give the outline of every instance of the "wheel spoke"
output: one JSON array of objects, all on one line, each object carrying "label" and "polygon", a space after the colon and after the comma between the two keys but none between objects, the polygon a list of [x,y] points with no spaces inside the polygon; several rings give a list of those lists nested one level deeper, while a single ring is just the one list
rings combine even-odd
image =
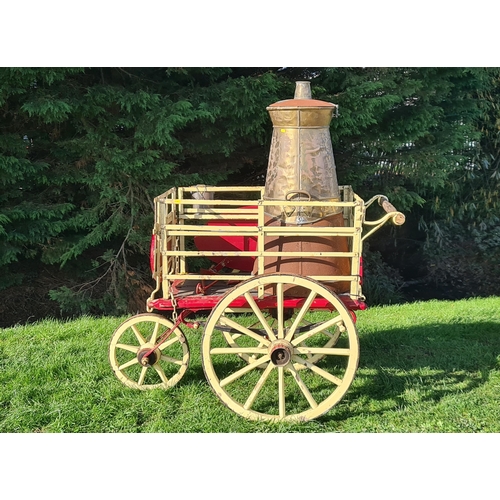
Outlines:
[{"label": "wheel spoke", "polygon": [[272,363],[269,363],[252,391],[244,405],[244,409],[250,409],[261,389],[274,367]]},{"label": "wheel spoke", "polygon": [[134,346],[126,344],[122,344],[120,343],[116,345],[116,348],[122,349],[133,353],[135,354],[139,351],[140,347],[138,346]]},{"label": "wheel spoke", "polygon": [[150,342],[152,344],[156,344],[157,339],[160,326],[160,323],[156,323],[154,329]]},{"label": "wheel spoke", "polygon": [[139,378],[138,383],[139,386],[143,385],[148,368],[147,366],[144,366],[141,371],[141,373]]},{"label": "wheel spoke", "polygon": [[[152,366],[153,367],[160,377],[163,383],[168,384],[169,381],[164,371],[161,367],[156,364]],[[162,358],[163,360],[163,355]]]},{"label": "wheel spoke", "polygon": [[293,346],[297,346],[309,338],[321,332],[330,327],[343,321],[340,315],[320,324],[311,330],[296,338],[291,341]]},{"label": "wheel spoke", "polygon": [[294,321],[290,328],[289,332],[287,333],[286,340],[290,341],[293,337],[298,327],[303,319],[305,315],[308,311],[317,294],[315,291],[311,291],[309,295],[301,308],[296,316]]},{"label": "wheel spoke", "polygon": [[277,312],[278,328],[278,332],[277,336],[279,340],[284,338],[284,300],[283,287],[283,283],[279,282],[276,287],[277,303]]},{"label": "wheel spoke", "polygon": [[265,345],[269,345],[271,343],[267,339],[255,333],[242,325],[239,324],[228,317],[222,316],[218,322],[223,326],[228,326],[235,329],[248,336]]},{"label": "wheel spoke", "polygon": [[[265,348],[265,352],[267,352],[268,349],[266,348],[265,347],[263,343],[262,342],[256,347],[259,349]],[[253,361],[252,362],[256,359],[256,354],[252,354],[249,359]],[[261,353],[261,351],[260,350],[257,354]],[[264,352],[263,350],[262,353]]]},{"label": "wheel spoke", "polygon": [[[240,351],[241,347],[236,341],[240,337],[246,338],[242,333],[231,334],[224,331],[223,334],[226,341],[229,347],[233,349],[229,352],[225,352],[211,351],[211,354],[235,354],[243,359],[248,362],[253,362],[256,358],[256,354],[264,354],[268,349],[261,350],[264,348],[264,344],[260,341],[257,347],[245,348],[246,349],[252,349],[249,354],[245,352]],[[258,321],[251,326],[251,327],[255,326],[258,322]]]},{"label": "wheel spoke", "polygon": [[294,379],[312,408],[316,408],[318,405],[305,384],[304,383],[299,374],[291,364],[288,368],[291,373]]},{"label": "wheel spoke", "polygon": [[[338,326],[335,327],[334,333],[327,330],[321,332],[321,335],[323,335],[329,339],[324,343],[323,348],[330,348],[335,346],[340,336],[342,330],[346,331],[342,324],[342,328]],[[308,352],[306,354],[307,358],[311,363],[315,364],[322,359],[327,355],[327,353],[315,354]],[[307,348],[306,342],[304,342],[297,347]],[[309,326],[312,330],[316,325],[309,323]],[[352,353],[352,350],[349,352]],[[339,354],[342,355],[342,353]]]},{"label": "wheel spoke", "polygon": [[278,381],[279,403],[279,414],[280,418],[284,418],[285,414],[285,394],[284,371],[284,367],[279,365],[278,370]]},{"label": "wheel spoke", "polygon": [[296,347],[294,351],[298,354],[307,354],[305,355],[314,354],[332,355],[345,356],[350,356],[352,351],[348,348],[335,348],[315,347],[311,347],[303,346],[301,347]]},{"label": "wheel spoke", "polygon": [[305,366],[314,372],[338,386],[342,385],[342,380],[326,371],[318,367],[314,364],[297,356],[293,356],[292,358],[294,362],[297,362]]},{"label": "wheel spoke", "polygon": [[254,313],[259,320],[261,324],[265,329],[268,336],[271,341],[276,340],[276,338],[274,334],[262,312],[257,305],[255,301],[248,291],[247,293],[244,294],[245,298],[252,309]]},{"label": "wheel spoke", "polygon": [[265,362],[267,362],[271,359],[269,355],[265,355],[260,358],[256,359],[254,363],[246,365],[246,366],[220,381],[220,386],[223,387],[237,379],[241,377],[250,371],[253,370]]},{"label": "wheel spoke", "polygon": [[146,343],[146,341],[138,329],[135,325],[132,325],[131,328],[133,331],[135,335],[141,346]]},{"label": "wheel spoke", "polygon": [[337,328],[336,331],[333,333],[329,331],[327,331],[321,332],[326,335],[332,339],[338,334],[336,333],[340,333],[340,331],[337,332]]},{"label": "wheel spoke", "polygon": [[118,367],[118,370],[122,371],[123,370],[138,363],[138,359],[135,357],[129,361]]},{"label": "wheel spoke", "polygon": [[182,360],[179,360],[166,355],[162,354],[160,359],[164,361],[172,363],[177,365],[182,366],[183,362]]},{"label": "wheel spoke", "polygon": [[178,340],[177,335],[176,337],[175,334],[169,339],[168,339],[163,343],[159,346],[159,350],[162,351],[168,347],[178,342]]}]

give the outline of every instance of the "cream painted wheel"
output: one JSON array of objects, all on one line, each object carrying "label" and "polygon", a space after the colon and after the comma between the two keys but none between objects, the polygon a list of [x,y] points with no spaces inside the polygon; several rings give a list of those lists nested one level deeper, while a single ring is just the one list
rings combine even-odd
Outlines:
[{"label": "cream painted wheel", "polygon": [[156,345],[162,334],[172,327],[173,323],[162,316],[155,314],[139,314],[128,319],[118,327],[111,339],[109,350],[109,359],[113,370],[118,379],[127,386],[136,389],[145,390],[157,388],[167,389],[175,385],[182,378],[188,367],[190,354],[187,340],[180,329],[176,328],[167,339],[149,357],[148,363],[143,366],[140,360]]},{"label": "cream painted wheel", "polygon": [[[335,294],[318,282],[301,276],[288,274],[274,274],[250,279],[235,287],[223,296],[208,318],[202,338],[202,364],[207,379],[213,391],[222,402],[237,414],[252,420],[303,421],[314,419],[327,412],[340,401],[353,381],[359,360],[359,344],[356,328],[349,312]],[[303,304],[288,321],[285,307],[286,285],[302,286],[307,292]],[[277,306],[272,316],[259,309],[257,295],[259,287],[271,288]],[[243,296],[250,306],[249,314],[231,314],[230,303]],[[322,299],[333,311],[312,310],[316,299]],[[235,333],[230,334],[234,341],[227,341],[228,330]]]}]

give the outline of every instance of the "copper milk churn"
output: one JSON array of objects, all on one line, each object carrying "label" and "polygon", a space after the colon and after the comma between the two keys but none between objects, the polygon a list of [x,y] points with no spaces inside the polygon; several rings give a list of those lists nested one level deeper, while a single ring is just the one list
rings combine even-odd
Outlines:
[{"label": "copper milk churn", "polygon": [[[319,227],[344,226],[342,209],[327,204],[333,201],[340,201],[340,197],[329,127],[337,105],[311,98],[310,82],[297,82],[294,99],[279,101],[266,108],[273,123],[273,131],[263,200],[276,201],[276,205],[266,207],[266,225]],[[349,252],[347,237],[317,235],[304,237],[288,236],[266,237],[265,249],[270,251],[303,253],[298,257],[283,256],[265,258],[265,273],[292,273],[304,276],[342,276],[350,274],[350,262],[348,258],[306,256],[311,252]],[[283,207],[282,200],[297,201],[323,201],[322,207]],[[337,293],[348,292],[350,282],[337,282],[332,284],[324,283]],[[304,296],[307,292],[297,287],[286,290],[289,295]]]}]

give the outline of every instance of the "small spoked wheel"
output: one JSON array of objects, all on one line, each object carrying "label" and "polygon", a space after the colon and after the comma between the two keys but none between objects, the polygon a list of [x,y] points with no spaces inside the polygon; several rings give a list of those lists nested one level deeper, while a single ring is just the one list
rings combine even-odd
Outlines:
[{"label": "small spoked wheel", "polygon": [[[356,328],[349,312],[337,295],[315,280],[292,274],[273,274],[250,279],[235,287],[223,296],[208,318],[202,340],[202,364],[207,379],[216,396],[235,413],[252,420],[307,421],[323,415],[339,402],[353,381],[359,360],[359,344]],[[286,292],[288,285],[305,289],[304,298],[295,309],[288,307]],[[248,305],[248,313],[232,313],[231,304],[235,299],[240,305],[243,297]],[[264,289],[267,300],[263,301],[257,297]],[[269,308],[269,296],[275,301]],[[265,303],[266,309],[260,307]]]},{"label": "small spoked wheel", "polygon": [[174,326],[172,322],[162,316],[155,314],[139,314],[128,319],[118,327],[111,339],[109,350],[109,360],[115,374],[119,380],[127,386],[136,389],[145,390],[159,388],[167,389],[177,384],[188,368],[190,354],[187,341],[180,328],[175,328],[165,341],[155,349],[150,351],[155,347],[162,335]]}]

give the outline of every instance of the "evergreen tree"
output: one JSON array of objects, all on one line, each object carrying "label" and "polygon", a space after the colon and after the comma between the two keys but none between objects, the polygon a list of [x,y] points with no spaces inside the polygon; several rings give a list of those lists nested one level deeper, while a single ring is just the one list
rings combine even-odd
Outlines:
[{"label": "evergreen tree", "polygon": [[[2,134],[0,140],[0,250],[1,288],[27,283],[39,274],[39,267],[63,266],[65,286],[52,294],[69,311],[72,305],[86,311],[124,312],[130,305],[127,300],[137,296],[150,281],[146,258],[152,224],[154,197],[173,186],[201,183],[217,184],[246,164],[265,157],[258,147],[264,142],[265,105],[277,99],[279,84],[273,72],[249,72],[220,68],[167,69],[157,68],[135,69],[105,68],[90,69],[4,68],[0,70],[0,102]],[[53,267],[51,273],[62,274]]]},{"label": "evergreen tree", "polygon": [[474,122],[476,133],[475,139],[467,143],[465,149],[469,159],[465,164],[457,165],[450,174],[445,188],[435,192],[430,213],[423,213],[421,225],[426,229],[427,239],[425,249],[430,286],[437,285],[446,290],[450,297],[498,295],[500,291],[500,128],[500,68],[490,68],[482,72],[483,80],[472,93],[480,109],[480,115]]},{"label": "evergreen tree", "polygon": [[[498,293],[500,276],[494,269],[500,269],[498,182],[497,171],[498,141],[498,68],[344,68],[323,70],[318,78],[324,87],[323,98],[340,104],[340,114],[332,129],[339,179],[351,185],[366,199],[377,192],[386,194],[397,207],[407,213],[407,223],[396,231],[387,226],[370,240],[370,249],[381,251],[387,262],[396,267],[408,279],[427,280],[427,286],[441,288],[450,298],[481,293]],[[386,283],[387,271],[380,267],[386,276],[374,277]],[[377,259],[372,259],[369,264],[377,265]],[[400,284],[397,273],[394,283]]]}]

